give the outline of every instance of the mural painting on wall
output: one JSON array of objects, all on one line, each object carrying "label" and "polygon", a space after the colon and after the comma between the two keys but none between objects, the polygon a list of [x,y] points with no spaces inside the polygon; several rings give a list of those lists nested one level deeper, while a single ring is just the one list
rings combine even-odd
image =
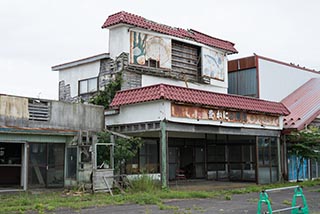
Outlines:
[{"label": "mural painting on wall", "polygon": [[173,104],[171,106],[171,116],[176,117],[193,119],[202,120],[209,120],[227,122],[247,124],[257,125],[272,126],[279,127],[279,118],[275,116],[262,115],[243,112],[234,111],[230,111],[219,109],[213,109],[197,107],[188,106]]},{"label": "mural painting on wall", "polygon": [[[156,67],[165,68],[171,69],[171,40],[169,39],[137,32],[132,31],[130,37],[130,64],[145,65],[152,67]],[[151,62],[154,65],[150,65]]]},{"label": "mural painting on wall", "polygon": [[225,56],[221,53],[218,52],[211,49],[206,48],[202,48],[203,65],[202,74],[202,75],[210,78],[219,80],[224,81],[225,77]]}]

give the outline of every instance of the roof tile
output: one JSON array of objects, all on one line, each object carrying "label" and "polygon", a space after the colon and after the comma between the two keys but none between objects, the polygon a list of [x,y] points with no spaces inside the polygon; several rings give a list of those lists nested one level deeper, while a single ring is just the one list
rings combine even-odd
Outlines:
[{"label": "roof tile", "polygon": [[203,44],[214,47],[222,49],[228,51],[232,53],[236,53],[238,52],[234,47],[234,43],[216,38],[210,36],[194,30],[187,30],[180,28],[171,27],[166,25],[154,22],[146,19],[140,16],[123,11],[122,11],[109,16],[103,25],[102,28],[110,27],[120,23],[132,25],[153,31],[169,35],[185,39],[190,39]]},{"label": "roof tile", "polygon": [[140,88],[118,91],[112,102],[110,107],[115,108],[125,105],[152,101],[157,100],[167,100],[197,105],[208,106],[219,108],[232,109],[244,111],[278,115],[287,115],[290,113],[286,107],[281,103],[262,100],[254,98],[227,94],[223,94],[200,90],[164,84],[157,84],[159,85],[154,85]]}]

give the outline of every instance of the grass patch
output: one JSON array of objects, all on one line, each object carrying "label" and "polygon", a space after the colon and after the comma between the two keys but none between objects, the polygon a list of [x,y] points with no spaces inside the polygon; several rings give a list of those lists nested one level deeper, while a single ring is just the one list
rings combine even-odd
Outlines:
[{"label": "grass patch", "polygon": [[[300,185],[307,187],[312,187],[320,184],[320,180],[295,183],[290,183],[266,185],[253,185],[242,188],[228,190],[206,191],[191,191],[185,190],[181,191],[175,190],[161,190],[159,184],[152,182],[144,177],[138,180],[132,182],[133,187],[125,194],[118,194],[113,196],[113,197],[106,193],[88,194],[89,193],[73,194],[69,194],[70,192],[56,192],[33,194],[27,192],[12,194],[0,194],[0,213],[24,213],[28,211],[36,211],[39,213],[45,213],[48,211],[53,211],[59,208],[68,208],[78,210],[84,208],[100,206],[114,205],[132,203],[143,205],[153,204],[158,206],[161,209],[166,209],[173,210],[176,212],[181,212],[176,207],[163,204],[166,200],[175,199],[211,198],[221,198],[221,195],[226,200],[231,200],[234,194],[241,194],[254,192],[258,192],[265,189],[289,186]],[[253,202],[258,199],[252,199]]]}]

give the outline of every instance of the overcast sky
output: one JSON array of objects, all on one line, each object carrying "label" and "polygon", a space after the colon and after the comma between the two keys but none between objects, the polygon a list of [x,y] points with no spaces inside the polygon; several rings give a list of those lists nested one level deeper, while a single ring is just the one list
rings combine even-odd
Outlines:
[{"label": "overcast sky", "polygon": [[293,0],[228,0],[209,0],[183,1],[163,0],[159,1],[143,0],[0,0],[0,94],[7,94],[54,99],[58,98],[58,73],[51,70],[51,66],[102,53],[108,52],[108,30],[100,28],[108,16],[122,10],[133,13],[163,24],[188,29],[194,29],[212,36],[233,42],[239,53],[228,57],[232,59],[251,55],[255,53],[286,62],[292,62],[313,69],[320,70],[320,14],[319,10],[320,4],[318,0],[307,0],[303,1]]}]

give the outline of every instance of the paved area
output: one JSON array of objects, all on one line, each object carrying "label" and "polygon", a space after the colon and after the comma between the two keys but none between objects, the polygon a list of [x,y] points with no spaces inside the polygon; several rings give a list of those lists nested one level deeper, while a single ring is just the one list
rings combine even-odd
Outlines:
[{"label": "paved area", "polygon": [[[135,204],[112,206],[88,208],[76,211],[72,210],[57,210],[53,213],[60,214],[71,214],[75,213],[88,214],[106,214],[104,213],[117,214],[123,213],[132,214],[142,213],[149,214],[161,214],[165,213],[180,214],[194,214],[198,213],[211,214],[255,214],[257,209],[257,204],[259,197],[259,193],[252,193],[248,194],[232,195],[229,201],[224,197],[217,199],[199,199],[177,200],[169,200],[164,203],[166,206],[161,210],[159,206],[155,205],[140,206]],[[320,186],[309,188],[304,188],[303,190],[307,200],[310,212],[310,214],[320,214]],[[293,190],[285,190],[287,191],[273,192],[269,194],[272,202],[272,208],[277,209],[290,206],[288,204],[292,199]],[[281,213],[291,213],[290,211]]]}]

